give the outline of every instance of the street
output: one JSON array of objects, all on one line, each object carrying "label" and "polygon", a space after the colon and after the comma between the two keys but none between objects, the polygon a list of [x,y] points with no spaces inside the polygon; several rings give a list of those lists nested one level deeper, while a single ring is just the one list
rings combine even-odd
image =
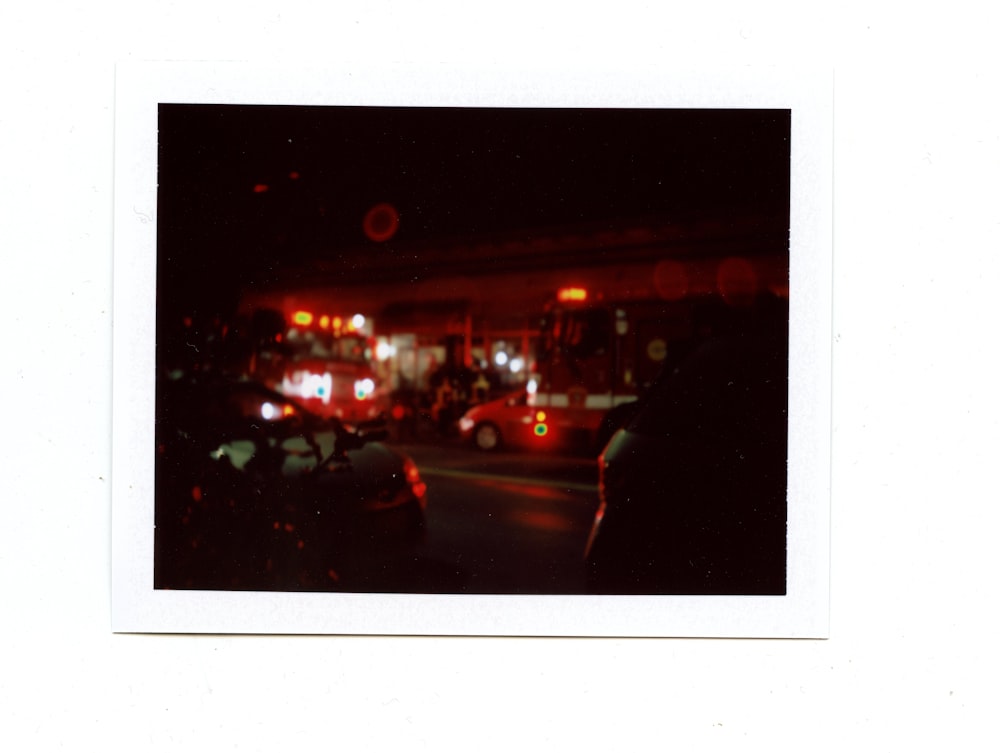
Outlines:
[{"label": "street", "polygon": [[428,487],[427,538],[412,557],[372,575],[366,582],[366,590],[432,593],[567,594],[584,592],[582,556],[598,501],[595,459],[510,452],[486,454],[456,443],[394,445],[414,458]]}]

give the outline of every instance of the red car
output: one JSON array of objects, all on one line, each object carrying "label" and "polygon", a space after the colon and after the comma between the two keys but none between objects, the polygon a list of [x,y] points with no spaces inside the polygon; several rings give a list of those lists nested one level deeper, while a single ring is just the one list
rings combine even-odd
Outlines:
[{"label": "red car", "polygon": [[459,428],[462,438],[473,443],[479,450],[490,451],[514,447],[531,450],[559,450],[586,449],[590,443],[589,429],[567,421],[564,413],[554,416],[543,407],[535,405],[531,394],[523,390],[502,398],[475,406],[467,411],[459,421]]}]

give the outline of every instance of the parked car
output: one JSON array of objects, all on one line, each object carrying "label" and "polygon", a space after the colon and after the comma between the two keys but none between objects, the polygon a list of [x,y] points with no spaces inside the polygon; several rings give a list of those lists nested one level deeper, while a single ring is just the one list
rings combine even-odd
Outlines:
[{"label": "parked car", "polygon": [[534,436],[533,428],[536,423],[536,411],[529,403],[528,394],[524,389],[501,398],[477,405],[465,412],[459,421],[459,430],[462,438],[473,443],[479,449],[485,451],[495,451],[506,445],[529,445]]},{"label": "parked car", "polygon": [[527,390],[522,390],[499,399],[474,406],[465,412],[458,422],[460,437],[482,451],[491,452],[508,449],[595,455],[594,444],[594,430],[586,425],[587,416],[581,414],[575,418],[565,410],[552,410],[534,404]]},{"label": "parked car", "polygon": [[641,406],[641,402],[637,399],[632,401],[623,403],[608,410],[602,418],[596,434],[596,440],[594,446],[594,456],[599,456],[611,438],[619,429],[624,428],[635,418]]},{"label": "parked car", "polygon": [[158,390],[154,581],[157,588],[270,589],[348,589],[363,579],[365,569],[418,543],[423,535],[426,490],[414,461],[379,442],[385,435],[376,424],[349,430],[337,420],[317,417],[292,399],[252,381],[219,379],[165,380]]},{"label": "parked car", "polygon": [[769,301],[750,311],[739,312],[668,375],[656,381],[638,405],[634,418],[612,436],[599,459],[601,501],[585,552],[589,587],[595,593],[704,594],[784,594],[786,586],[787,390],[787,303]]}]

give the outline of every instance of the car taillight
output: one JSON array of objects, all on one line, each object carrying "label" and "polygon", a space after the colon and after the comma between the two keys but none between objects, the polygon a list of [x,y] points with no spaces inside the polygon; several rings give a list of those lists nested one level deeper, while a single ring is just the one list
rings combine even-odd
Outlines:
[{"label": "car taillight", "polygon": [[423,504],[427,486],[421,479],[418,467],[412,459],[407,458],[404,462],[404,472],[406,481],[416,496],[421,500],[421,504]]},{"label": "car taillight", "polygon": [[536,422],[533,431],[536,437],[543,437],[547,435],[549,431],[549,428],[547,422],[547,416],[544,411],[538,410],[534,417]]}]

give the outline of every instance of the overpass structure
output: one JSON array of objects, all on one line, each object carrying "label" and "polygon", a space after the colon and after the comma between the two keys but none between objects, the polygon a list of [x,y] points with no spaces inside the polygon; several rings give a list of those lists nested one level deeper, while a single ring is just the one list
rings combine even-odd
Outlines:
[{"label": "overpass structure", "polygon": [[[578,227],[502,237],[461,239],[407,246],[378,245],[340,253],[303,265],[286,265],[268,287],[243,297],[242,312],[268,307],[287,313],[304,310],[348,316],[360,312],[373,321],[377,335],[413,351],[397,364],[418,386],[433,366],[455,356],[440,348],[447,342],[455,345],[465,366],[490,355],[493,343],[506,342],[526,356],[544,309],[560,289],[569,286],[587,288],[595,298],[622,299],[675,298],[717,291],[725,261],[738,260],[752,273],[756,287],[787,296],[789,280],[789,234],[787,217],[749,217],[679,222],[638,221],[617,226]],[[421,349],[433,355],[421,360]]]}]

